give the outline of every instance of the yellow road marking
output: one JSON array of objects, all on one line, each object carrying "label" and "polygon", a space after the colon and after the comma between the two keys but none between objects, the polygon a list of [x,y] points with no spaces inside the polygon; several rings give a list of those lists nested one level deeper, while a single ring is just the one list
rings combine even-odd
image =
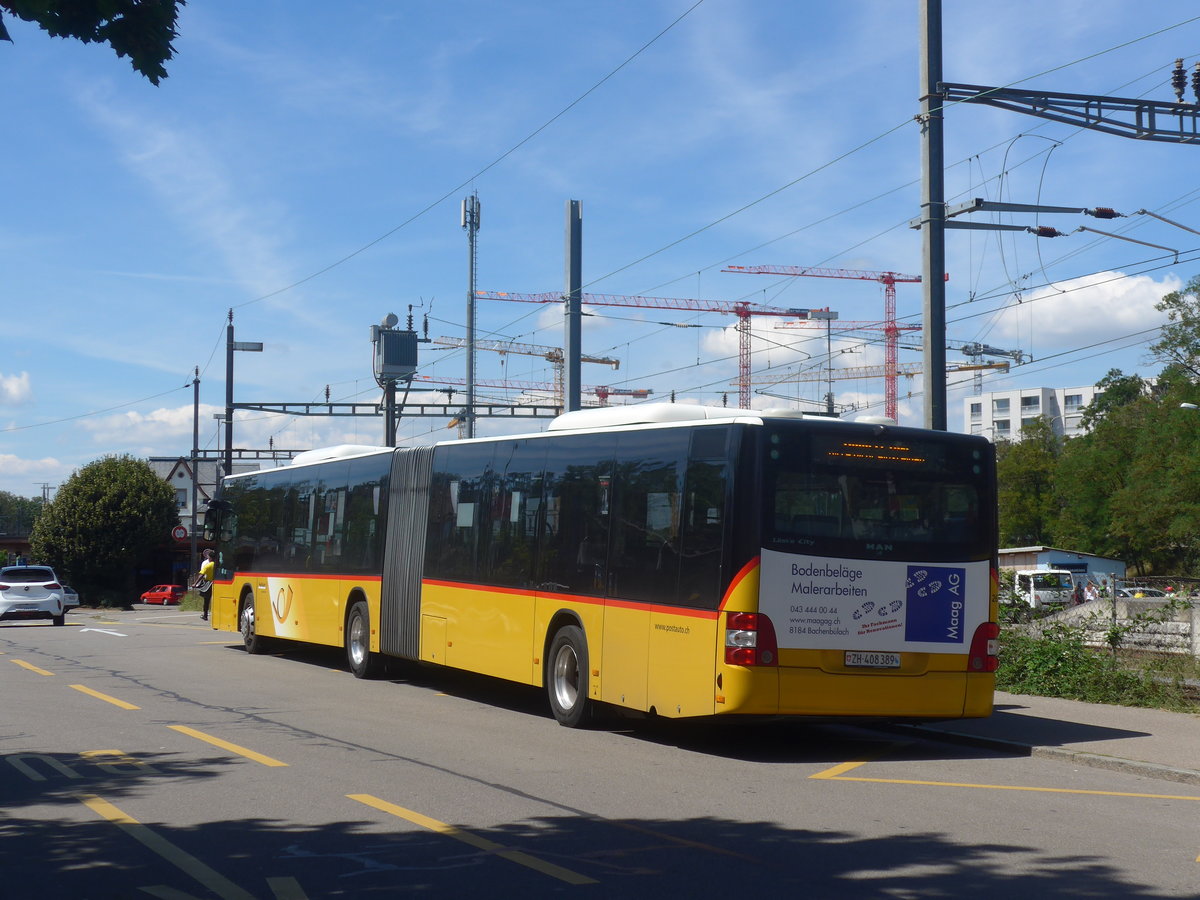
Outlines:
[{"label": "yellow road marking", "polygon": [[238,745],[186,726],[171,725],[167,727],[180,733],[187,735],[255,761],[267,766],[278,767],[284,767],[288,764]]},{"label": "yellow road marking", "polygon": [[677,836],[615,820],[603,819],[603,823],[638,834],[653,837],[659,840],[677,845],[744,860],[761,865],[761,860],[752,856],[728,849],[701,842],[683,838]]},{"label": "yellow road marking", "polygon": [[[982,789],[1088,795],[1152,799],[1179,800],[1200,802],[1200,796],[1172,795],[1094,790],[987,784],[946,782],[917,780],[856,777],[847,777],[822,773],[820,777],[838,781],[925,786],[952,787]],[[809,776],[815,778],[820,776]]]},{"label": "yellow road marking", "polygon": [[506,848],[502,845],[448,824],[366,794],[349,794],[348,798],[430,830],[450,837],[489,853],[496,855],[562,881],[575,885],[594,884],[596,880],[537,858],[523,852]]},{"label": "yellow road marking", "polygon": [[863,759],[861,760],[843,763],[821,772],[809,776],[810,779],[823,779],[827,780],[838,779],[843,773],[854,769],[863,765],[870,760]]},{"label": "yellow road marking", "polygon": [[96,813],[121,829],[127,834],[204,886],[214,894],[226,900],[254,900],[253,896],[196,858],[171,843],[112,804],[95,795],[79,795],[78,799]]},{"label": "yellow road marking", "polygon": [[30,663],[17,659],[10,660],[10,661],[32,672],[45,676],[53,676],[54,673],[40,668]]},{"label": "yellow road marking", "polygon": [[83,693],[112,704],[126,710],[139,710],[140,707],[123,701],[80,684],[73,684],[68,686]]},{"label": "yellow road marking", "polygon": [[885,755],[911,745],[911,741],[890,742],[886,746],[878,747],[873,752],[865,753],[855,760],[839,764],[821,772],[810,776],[810,779],[825,780],[831,780],[839,778],[843,773],[854,769],[867,763],[878,759]]}]

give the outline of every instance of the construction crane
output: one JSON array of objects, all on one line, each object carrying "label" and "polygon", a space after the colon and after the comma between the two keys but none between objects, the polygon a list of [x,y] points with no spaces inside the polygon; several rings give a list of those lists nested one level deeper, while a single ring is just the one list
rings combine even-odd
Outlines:
[{"label": "construction crane", "polygon": [[[969,342],[956,349],[974,363],[980,363],[985,356],[1011,358],[1019,365],[1025,361],[1025,355],[1023,351],[1017,350],[1004,350],[977,342]],[[981,367],[976,372],[974,379],[974,393],[977,397],[982,394],[982,369],[986,367]],[[1006,371],[1008,364],[1003,364]]]},{"label": "construction crane", "polygon": [[[563,390],[565,354],[561,348],[527,344],[509,341],[475,340],[476,349],[508,354],[524,355],[544,358],[552,364],[554,373],[555,401],[558,406],[563,406]],[[593,363],[607,365],[615,370],[619,368],[620,360],[615,358],[581,355],[581,362]],[[446,346],[464,348],[470,346],[466,338],[442,337],[434,340],[435,344]]]},{"label": "construction crane", "polygon": [[[586,385],[581,388],[586,393],[596,396],[599,406],[607,406],[608,398],[616,396],[627,396],[639,399],[645,399],[653,394],[653,389],[635,388],[620,388],[605,386],[593,386]],[[553,385],[543,382],[536,382],[505,379],[476,379],[476,386],[514,390],[550,393],[554,389]],[[414,375],[412,380],[414,385],[421,383],[426,384],[465,385],[467,381],[462,378],[420,375]]]},{"label": "construction crane", "polygon": [[[850,367],[835,369],[832,377],[837,379],[878,378],[892,371],[897,375],[910,377],[921,374],[923,366],[921,363],[903,363],[889,369],[886,365],[877,365]],[[800,382],[820,381],[829,376],[825,373],[817,370],[807,370],[799,372],[790,372],[772,377],[766,374],[755,376],[752,380],[754,384],[773,385]],[[1010,365],[1006,362],[1000,363],[979,363],[947,364],[946,372],[959,372],[993,370],[1008,371]]]},{"label": "construction crane", "polygon": [[896,376],[893,371],[897,364],[897,349],[899,333],[903,330],[914,330],[910,327],[899,327],[896,322],[896,299],[895,284],[900,283],[918,283],[922,281],[922,276],[906,275],[888,271],[872,271],[789,266],[760,265],[756,266],[728,266],[721,271],[754,274],[772,274],[876,281],[884,285],[885,293],[885,310],[882,328],[885,338],[885,414],[892,419],[897,419]]},{"label": "construction crane", "polygon": [[[788,373],[771,378],[765,374],[753,378],[754,383],[772,386],[794,383],[820,381],[826,379],[876,378],[887,375],[912,377],[921,374],[923,366],[921,363],[905,363],[890,367],[877,365],[852,367],[833,370],[830,374],[815,370]],[[955,372],[974,372],[976,378],[980,378],[985,370],[996,370],[1007,372],[1009,368],[1008,362],[988,363],[975,362],[960,364],[948,364],[945,369],[946,373]],[[896,416],[890,416],[894,421]]]},{"label": "construction crane", "polygon": [[[750,302],[651,297],[636,295],[619,295],[582,293],[581,302],[588,305],[650,308],[722,313],[735,315],[738,319],[736,327],[739,339],[739,405],[743,408],[750,408],[751,338],[750,319],[754,316],[769,316],[808,320],[815,311],[806,309],[784,309]],[[476,299],[486,299],[538,303],[562,302],[565,298],[561,292],[527,293],[487,291],[476,291]]]}]

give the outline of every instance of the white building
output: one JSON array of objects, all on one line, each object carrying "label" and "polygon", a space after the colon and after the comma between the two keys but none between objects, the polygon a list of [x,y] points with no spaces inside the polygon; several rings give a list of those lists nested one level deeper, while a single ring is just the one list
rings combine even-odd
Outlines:
[{"label": "white building", "polygon": [[1083,410],[1093,401],[1099,392],[1094,386],[1060,388],[1028,388],[989,392],[965,399],[963,432],[971,434],[983,434],[994,442],[1000,440],[1019,441],[1021,428],[1039,417],[1047,417],[1054,432],[1058,437],[1072,437],[1083,433],[1080,423]]},{"label": "white building", "polygon": [[[147,461],[151,468],[174,489],[181,525],[190,532],[193,509],[191,505],[193,476],[192,461],[189,457],[150,457]],[[210,451],[202,451],[202,456],[196,459],[196,507],[197,529],[202,523],[203,515],[208,503],[215,495],[223,464],[221,454]],[[286,463],[298,451],[248,451],[238,450],[232,462],[232,474],[239,474]]]}]

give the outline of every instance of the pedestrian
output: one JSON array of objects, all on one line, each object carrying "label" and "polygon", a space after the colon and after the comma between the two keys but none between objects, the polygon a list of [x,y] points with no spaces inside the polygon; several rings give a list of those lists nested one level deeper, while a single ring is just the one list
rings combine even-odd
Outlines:
[{"label": "pedestrian", "polygon": [[209,617],[214,573],[215,568],[214,553],[213,549],[207,549],[202,552],[204,558],[197,576],[191,587],[200,594],[203,603],[202,620],[207,621]]},{"label": "pedestrian", "polygon": [[1099,592],[1095,582],[1089,581],[1085,589],[1085,601],[1093,601],[1099,599]]},{"label": "pedestrian", "polygon": [[1081,605],[1084,601],[1084,591],[1082,581],[1076,581],[1073,590],[1073,601],[1074,605]]}]

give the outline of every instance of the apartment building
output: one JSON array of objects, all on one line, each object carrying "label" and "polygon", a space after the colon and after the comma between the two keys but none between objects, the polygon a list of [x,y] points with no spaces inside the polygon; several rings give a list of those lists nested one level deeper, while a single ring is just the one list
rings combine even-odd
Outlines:
[{"label": "apartment building", "polygon": [[1082,433],[1080,422],[1083,410],[1091,403],[1099,392],[1094,386],[1060,388],[1028,388],[990,392],[967,398],[964,403],[964,433],[983,434],[994,442],[998,440],[1019,441],[1021,427],[1042,416],[1048,418],[1055,434],[1061,437],[1071,437]]}]

